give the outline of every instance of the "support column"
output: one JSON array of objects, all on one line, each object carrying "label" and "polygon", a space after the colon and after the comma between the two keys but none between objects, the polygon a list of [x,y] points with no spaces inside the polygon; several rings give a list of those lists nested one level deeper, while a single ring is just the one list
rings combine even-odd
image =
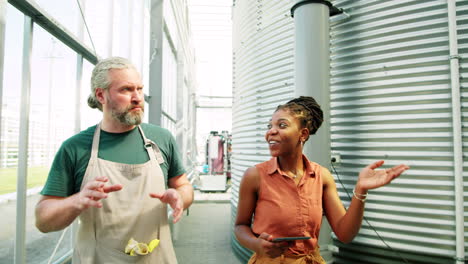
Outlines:
[{"label": "support column", "polygon": [[[329,46],[329,23],[330,15],[341,13],[327,1],[301,0],[296,0],[295,5],[291,8],[291,13],[294,19],[295,29],[295,97],[302,96],[311,96],[319,103],[324,114],[324,121],[316,134],[311,136],[304,147],[304,154],[311,160],[327,168],[331,167],[330,126],[330,94],[329,81],[330,77]],[[321,253],[326,261],[330,262],[332,256],[328,246],[332,243],[331,234],[331,229],[326,219],[324,217],[320,233],[319,242]]]},{"label": "support column", "polygon": [[304,151],[308,158],[326,167],[330,167],[330,120],[329,109],[330,111],[329,74],[329,16],[330,10],[327,1],[303,1],[299,0],[292,9],[295,26],[295,96],[311,96],[315,98],[320,105],[324,113],[324,121],[321,127],[316,134],[311,137],[305,146]]},{"label": "support column", "polygon": [[23,59],[22,62],[22,79],[21,99],[19,140],[18,159],[17,182],[16,224],[15,241],[14,264],[22,264],[26,263],[26,205],[27,180],[28,158],[29,117],[30,108],[31,72],[31,60],[33,29],[33,23],[31,17],[25,15],[24,24]]},{"label": "support column", "polygon": [[[4,60],[5,38],[6,22],[6,18],[7,0],[0,0],[0,141],[1,143],[2,131],[2,121],[3,97],[3,80],[4,64]],[[1,153],[2,149],[0,147],[0,156],[1,158]]]},{"label": "support column", "polygon": [[147,100],[149,108],[148,113],[149,123],[161,125],[162,109],[161,101],[162,99],[162,63],[163,58],[162,47],[164,22],[163,15],[163,0],[151,0],[150,21],[150,50],[149,73],[149,95]]}]

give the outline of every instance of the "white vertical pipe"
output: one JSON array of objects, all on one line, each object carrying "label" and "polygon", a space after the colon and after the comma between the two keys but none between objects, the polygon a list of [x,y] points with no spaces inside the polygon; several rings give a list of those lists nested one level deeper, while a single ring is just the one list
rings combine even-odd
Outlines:
[{"label": "white vertical pipe", "polygon": [[[75,121],[74,130],[75,134],[79,133],[81,129],[81,96],[82,86],[83,64],[83,55],[77,54],[76,68],[77,70],[76,75],[75,108]],[[74,248],[78,229],[78,220],[76,220],[71,224],[70,235],[70,245],[72,249]]]},{"label": "white vertical pipe", "polygon": [[107,43],[108,47],[107,54],[108,57],[113,56],[113,54],[116,54],[116,51],[114,50],[116,45],[113,44],[119,41],[114,39],[116,34],[114,32],[116,25],[115,27],[116,15],[116,4],[114,0],[110,0],[112,1],[109,1],[109,8],[110,12],[109,21],[108,27],[109,25],[109,30],[107,33],[108,40]]},{"label": "white vertical pipe", "polygon": [[140,63],[141,63],[140,67],[144,84],[147,86],[147,72],[143,72],[147,69],[147,60],[149,56],[146,49],[147,45],[149,46],[149,43],[146,43],[147,39],[147,23],[149,15],[147,15],[146,1],[141,3],[140,2],[140,6],[139,15],[136,17],[140,18],[141,28],[140,27],[141,32],[139,35],[141,38],[141,44],[135,47],[135,48],[139,48],[143,50],[140,53]]},{"label": "white vertical pipe", "polygon": [[149,123],[161,125],[162,109],[161,101],[162,99],[162,68],[163,58],[162,47],[164,22],[163,15],[163,0],[151,0],[150,15],[150,49],[149,74],[148,72],[149,80],[149,97],[147,101],[149,108],[148,115],[149,113]]},{"label": "white vertical pipe", "polygon": [[[0,0],[0,141],[1,143],[2,131],[2,122],[1,122],[3,103],[2,105],[3,99],[3,75],[4,69],[5,39],[6,18],[7,0]],[[2,150],[0,147],[0,158]]]},{"label": "white vertical pipe", "polygon": [[[304,154],[310,159],[328,168],[330,167],[330,158],[331,154],[330,145],[330,119],[329,111],[330,107],[329,78],[329,17],[330,11],[328,6],[324,3],[306,3],[299,5],[294,11],[295,37],[295,96],[311,96],[315,98],[322,108],[324,115],[324,121],[321,127],[316,134],[311,136],[308,141],[304,146]],[[328,245],[331,244],[331,228],[324,217],[319,237],[319,243],[323,257],[330,262],[331,254],[328,250]],[[297,4],[305,1],[296,1]]]},{"label": "white vertical pipe", "polygon": [[[75,109],[75,119],[74,132],[79,133],[81,129],[81,119],[82,121],[81,112],[81,101],[82,97],[81,93],[82,89],[83,67],[83,57],[81,54],[77,54],[76,67],[77,71],[76,74]],[[76,220],[71,224],[70,241],[70,245],[72,249],[74,248],[78,229],[78,220]],[[84,41],[84,24],[83,20],[80,16],[78,19],[78,28],[77,35],[80,41]],[[86,14],[86,4],[87,0],[79,0],[82,8],[83,13]]]},{"label": "white vertical pipe", "polygon": [[17,188],[16,221],[14,264],[22,264],[26,263],[26,236],[25,232],[26,226],[26,203],[27,181],[28,153],[29,118],[30,106],[31,60],[31,56],[33,32],[33,23],[31,17],[25,15],[24,25],[23,46],[22,75],[21,105],[20,114],[19,148],[18,153]]},{"label": "white vertical pipe", "polygon": [[136,58],[133,57],[133,53],[131,52],[137,47],[133,47],[133,40],[137,37],[141,37],[138,33],[133,27],[135,23],[134,22],[134,9],[134,5],[138,5],[139,4],[137,1],[129,0],[127,2],[128,9],[127,14],[128,31],[126,36],[120,36],[120,40],[123,44],[125,40],[127,42],[126,50],[127,58],[131,59],[131,61],[136,61]]},{"label": "white vertical pipe", "polygon": [[196,142],[197,134],[197,111],[198,111],[196,99],[196,93],[192,91],[196,90],[192,87],[188,90],[190,90],[190,104],[191,108],[190,110],[190,114],[191,120],[190,118],[191,124],[191,143],[190,147],[191,151],[191,157],[193,161],[197,161],[197,152],[196,154],[197,146],[197,140]]},{"label": "white vertical pipe", "polygon": [[83,72],[83,59],[82,55],[78,54],[77,53],[76,68],[76,73],[75,104],[75,120],[74,131],[75,133],[79,133],[81,129],[81,96]]},{"label": "white vertical pipe", "polygon": [[457,39],[456,8],[454,0],[447,0],[448,16],[449,37],[450,59],[451,82],[452,102],[452,116],[453,138],[454,173],[455,191],[455,211],[456,233],[456,252],[455,263],[465,263],[464,232],[464,194],[463,185],[464,185],[462,172],[463,170],[462,152],[461,113],[461,109],[460,84],[459,80],[460,76],[459,71],[459,59]]},{"label": "white vertical pipe", "polygon": [[[176,102],[176,118],[177,122],[181,121],[178,126],[176,126],[177,135],[179,138],[177,143],[180,144],[181,151],[183,158],[182,157],[184,166],[187,166],[187,149],[186,140],[188,136],[185,129],[187,123],[186,108],[188,107],[187,102],[187,95],[188,91],[184,88],[186,88],[184,78],[185,69],[186,67],[183,61],[182,56],[177,56],[177,92],[175,100]],[[178,47],[178,50],[182,50],[182,47]]]},{"label": "white vertical pipe", "polygon": [[[81,54],[77,54],[76,67],[77,70],[76,75],[76,91],[75,96],[76,94],[75,103],[75,123],[74,132],[79,133],[81,129],[81,96],[83,72],[83,57]],[[77,35],[80,41],[84,41],[84,23],[81,17],[78,20],[78,28]],[[82,7],[83,13],[86,14],[86,0],[79,0]],[[72,229],[72,234],[74,233]]]}]

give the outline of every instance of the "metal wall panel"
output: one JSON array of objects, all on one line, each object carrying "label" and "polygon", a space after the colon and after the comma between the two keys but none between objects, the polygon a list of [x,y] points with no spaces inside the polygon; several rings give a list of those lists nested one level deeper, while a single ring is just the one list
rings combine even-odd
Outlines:
[{"label": "metal wall panel", "polygon": [[[386,263],[404,263],[402,256],[412,263],[452,263],[455,256],[455,222],[452,123],[447,6],[447,1],[334,1],[335,5],[345,10],[351,16],[347,21],[333,25],[331,29],[331,137],[332,151],[341,153],[341,163],[337,170],[343,184],[337,182],[340,196],[346,206],[350,204],[345,189],[352,191],[360,168],[375,160],[384,159],[388,166],[406,162],[412,168],[389,186],[370,191],[365,214],[371,226],[365,221],[359,234],[350,245],[345,245],[335,241],[340,251],[334,255],[336,263]],[[459,33],[466,27],[468,10],[466,1],[457,1]],[[467,56],[466,48],[459,51],[462,58]],[[463,40],[462,34],[459,38],[462,46]]]},{"label": "metal wall panel", "polygon": [[[290,3],[286,1],[236,1],[233,10],[233,90],[234,97],[233,102],[233,128],[232,185],[233,190],[232,203],[232,221],[234,222],[236,214],[239,186],[244,171],[255,164],[269,159],[270,155],[264,137],[268,121],[277,105],[284,103],[293,96],[294,66],[293,55],[294,39],[293,21],[290,15]],[[252,253],[240,246],[233,236],[233,247],[237,254],[246,261]]]},{"label": "metal wall panel", "polygon": [[[360,169],[375,160],[384,159],[387,166],[408,163],[412,168],[390,185],[370,192],[365,215],[372,227],[364,221],[361,231],[351,244],[343,244],[335,240],[336,250],[334,263],[411,263],[453,263],[455,254],[455,217],[451,97],[448,36],[447,2],[443,0],[430,1],[402,0],[388,1],[376,0],[363,1],[341,0],[331,2],[351,16],[344,21],[332,22],[330,32],[331,80],[331,151],[341,154],[341,163],[335,167],[339,177],[334,173],[340,196],[346,207],[350,203],[345,190],[352,191]],[[289,15],[290,1],[262,1],[236,0],[233,11],[233,87],[233,152],[232,165],[233,179],[232,216],[235,220],[239,184],[245,169],[270,157],[263,138],[266,124],[275,107],[293,96],[293,20]],[[461,82],[465,190],[468,194],[468,152],[468,1],[456,0]],[[240,247],[233,237],[233,249],[245,259],[251,253]],[[465,208],[465,224],[468,216]]]}]

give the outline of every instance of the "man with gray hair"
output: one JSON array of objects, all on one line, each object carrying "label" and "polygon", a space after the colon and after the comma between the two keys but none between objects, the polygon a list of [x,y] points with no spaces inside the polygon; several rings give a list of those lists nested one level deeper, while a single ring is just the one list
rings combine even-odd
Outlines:
[{"label": "man with gray hair", "polygon": [[80,223],[73,256],[73,263],[177,263],[171,239],[167,213],[167,203],[173,210],[173,223],[179,221],[183,212],[193,201],[193,188],[188,180],[174,139],[169,131],[158,126],[141,123],[144,110],[144,96],[141,78],[135,67],[125,58],[113,57],[100,61],[94,68],[91,79],[91,94],[88,99],[88,106],[102,110],[103,117],[101,122],[66,140],[56,154],[39,202],[36,207],[36,227],[43,232],[50,232],[65,229],[79,216]]}]

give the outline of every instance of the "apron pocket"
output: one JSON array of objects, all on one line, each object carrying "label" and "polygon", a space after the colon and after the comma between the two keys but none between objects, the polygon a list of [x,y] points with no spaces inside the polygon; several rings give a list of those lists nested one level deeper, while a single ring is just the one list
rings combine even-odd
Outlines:
[{"label": "apron pocket", "polygon": [[146,263],[147,258],[153,253],[149,253],[148,255],[139,256],[141,255],[134,256],[131,256],[127,254],[122,250],[122,251],[111,248],[104,247],[102,246],[98,246],[96,252],[96,257],[99,261],[96,263]]}]

